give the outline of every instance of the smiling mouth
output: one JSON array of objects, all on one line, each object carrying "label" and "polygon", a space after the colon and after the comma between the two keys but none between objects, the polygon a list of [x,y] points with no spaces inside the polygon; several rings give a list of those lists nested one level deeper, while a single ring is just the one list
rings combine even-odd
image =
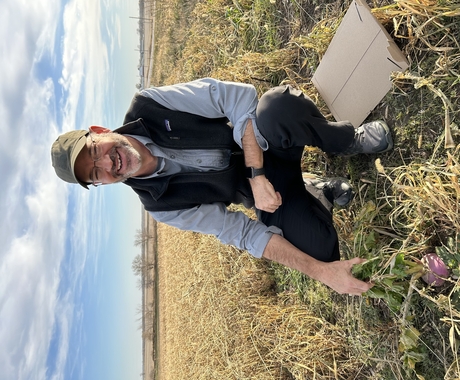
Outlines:
[{"label": "smiling mouth", "polygon": [[117,172],[121,172],[120,171],[122,167],[122,162],[120,154],[119,154],[117,150],[118,161],[118,165]]}]

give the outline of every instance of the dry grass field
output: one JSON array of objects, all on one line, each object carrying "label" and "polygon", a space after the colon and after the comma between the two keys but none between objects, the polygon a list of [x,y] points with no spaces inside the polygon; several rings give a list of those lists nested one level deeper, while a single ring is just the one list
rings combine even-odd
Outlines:
[{"label": "dry grass field", "polygon": [[[348,299],[346,315],[336,315],[330,320],[331,315],[323,315],[321,309],[328,309],[324,305],[317,309],[300,300],[292,291],[276,292],[276,285],[266,262],[252,260],[248,254],[220,244],[215,238],[188,232],[181,232],[160,224],[158,234],[160,305],[160,324],[159,379],[301,379],[376,378],[366,364],[368,356],[363,354],[372,349],[369,342],[356,340],[351,342],[347,330],[352,323],[354,329],[370,329],[364,318],[354,320],[362,300]],[[316,284],[312,284],[311,295],[315,302],[320,298],[329,299],[329,291]],[[376,339],[388,340],[385,333]],[[324,310],[328,314],[333,314],[333,305],[330,310]],[[397,342],[384,342],[391,345]],[[314,293],[321,292],[322,296]]]},{"label": "dry grass field", "polygon": [[[157,379],[309,379],[455,380],[460,378],[458,347],[460,335],[460,288],[458,282],[460,255],[459,182],[458,107],[460,92],[460,3],[450,0],[376,0],[367,2],[410,60],[410,70],[393,78],[394,87],[369,118],[385,118],[394,132],[395,150],[382,155],[347,159],[331,157],[311,148],[305,150],[304,170],[320,175],[330,174],[348,177],[358,193],[353,203],[347,210],[334,210],[343,258],[361,256],[372,260],[355,275],[373,280],[377,285],[364,297],[341,296],[298,273],[262,260],[254,260],[246,253],[222,245],[212,237],[179,231],[164,225],[158,225],[159,343]],[[254,84],[260,93],[279,83],[290,84],[303,90],[316,101],[325,114],[329,112],[309,80],[351,1],[320,0],[167,0],[156,4],[154,61],[151,84],[160,85],[210,76],[225,80],[236,80]],[[451,267],[453,275],[440,289],[426,287],[414,269],[426,251],[436,251]]]}]

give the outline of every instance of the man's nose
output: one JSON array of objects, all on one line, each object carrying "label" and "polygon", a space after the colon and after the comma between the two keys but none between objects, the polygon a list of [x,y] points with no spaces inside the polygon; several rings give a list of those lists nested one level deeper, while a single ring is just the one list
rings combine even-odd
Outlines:
[{"label": "man's nose", "polygon": [[106,171],[111,171],[112,167],[113,167],[113,163],[109,155],[110,154],[105,154],[97,161],[96,162],[96,166]]}]

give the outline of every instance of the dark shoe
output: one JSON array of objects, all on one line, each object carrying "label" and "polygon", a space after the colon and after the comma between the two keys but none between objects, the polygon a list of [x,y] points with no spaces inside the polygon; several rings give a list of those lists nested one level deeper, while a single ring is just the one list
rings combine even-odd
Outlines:
[{"label": "dark shoe", "polygon": [[350,203],[354,197],[354,194],[351,185],[344,179],[339,178],[323,179],[310,179],[306,176],[303,181],[306,181],[317,189],[321,190],[324,195],[328,201],[332,204],[335,202],[338,206],[345,207]]},{"label": "dark shoe", "polygon": [[384,121],[378,120],[360,126],[360,127],[355,130],[355,137],[350,147],[343,152],[339,153],[339,155],[349,156],[364,153],[382,153],[392,149],[393,147],[393,142],[390,131],[387,125]]},{"label": "dark shoe", "polygon": [[324,185],[322,190],[328,200],[332,199],[331,203],[335,202],[338,206],[345,207],[350,203],[354,197],[354,192],[353,194],[352,188],[350,184],[344,180],[339,178],[334,178],[328,180]]}]

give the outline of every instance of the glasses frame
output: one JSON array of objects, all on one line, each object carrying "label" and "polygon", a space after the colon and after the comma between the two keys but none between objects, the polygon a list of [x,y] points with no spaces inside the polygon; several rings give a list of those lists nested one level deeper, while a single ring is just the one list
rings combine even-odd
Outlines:
[{"label": "glasses frame", "polygon": [[92,186],[97,187],[103,184],[102,182],[95,182],[94,180],[97,176],[97,171],[102,169],[96,166],[96,162],[100,160],[102,156],[100,149],[98,153],[97,144],[97,143],[93,138],[91,133],[89,133],[89,136],[91,140],[91,147],[89,148],[89,152],[90,156],[93,161],[93,168],[92,168],[90,177],[91,183]]}]

